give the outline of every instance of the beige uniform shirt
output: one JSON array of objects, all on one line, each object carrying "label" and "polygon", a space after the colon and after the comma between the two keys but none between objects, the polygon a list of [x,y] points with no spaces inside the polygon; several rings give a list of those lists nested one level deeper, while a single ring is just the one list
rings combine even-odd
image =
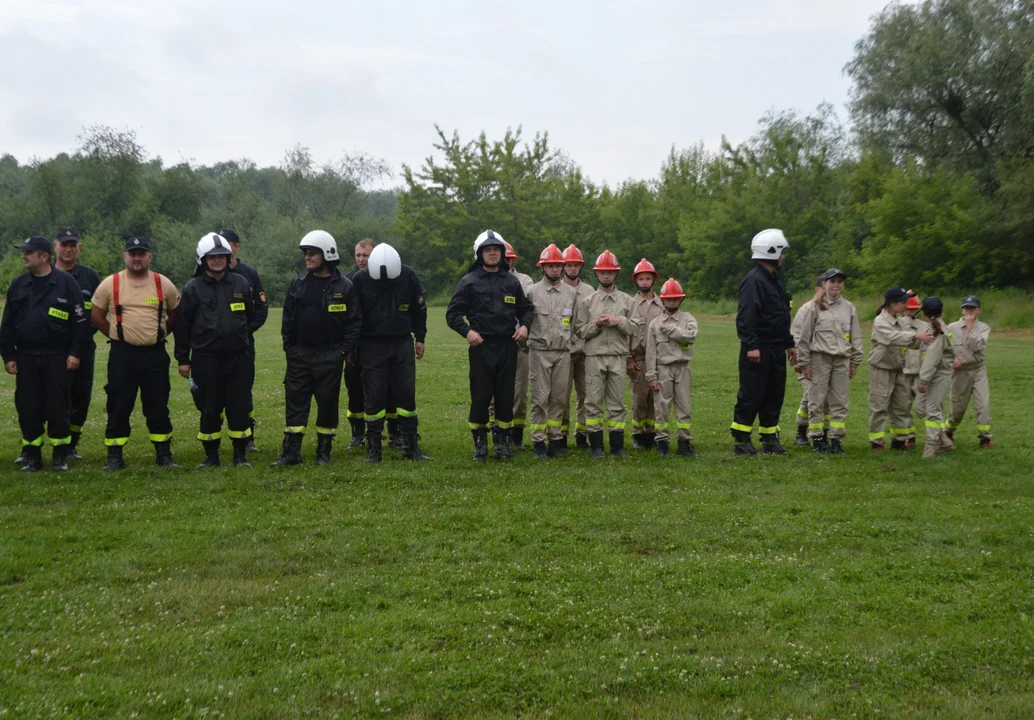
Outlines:
[{"label": "beige uniform shirt", "polygon": [[950,374],[952,370],[954,358],[951,335],[940,319],[933,321],[940,324],[943,334],[936,337],[933,342],[926,346],[919,378],[920,384],[929,384],[938,372],[946,372]]},{"label": "beige uniform shirt", "polygon": [[[576,291],[576,308],[580,305],[581,301],[595,292],[594,288],[584,281],[580,281],[576,286],[567,285]],[[584,352],[585,340],[576,332],[577,326],[573,326],[574,332],[572,332],[570,349],[572,353]]]},{"label": "beige uniform shirt", "polygon": [[685,311],[679,311],[673,314],[665,313],[653,319],[647,329],[645,372],[647,381],[657,380],[657,366],[689,362],[693,355],[692,346],[698,333],[698,323],[690,313]]},{"label": "beige uniform shirt", "polygon": [[[154,273],[149,270],[145,280],[141,283],[128,279],[127,271],[119,271],[119,303],[122,307],[122,323],[124,339],[128,344],[142,346],[154,345],[158,340],[159,321],[158,314],[158,299]],[[118,340],[117,326],[113,293],[113,276],[107,276],[97,288],[92,299],[93,305],[105,312],[106,318],[110,324],[109,338]],[[177,308],[180,300],[180,293],[168,277],[161,276],[161,283],[163,298],[163,309],[161,324],[164,334],[168,333],[168,312]]]},{"label": "beige uniform shirt", "polygon": [[[916,344],[915,346],[909,347],[905,355],[904,366],[903,370],[906,375],[918,375],[922,364],[922,352]],[[918,314],[912,318],[904,315],[901,320],[904,325],[912,327],[917,332],[930,332],[930,324],[921,318]]]},{"label": "beige uniform shirt", "polygon": [[797,347],[800,345],[801,329],[804,320],[807,316],[807,309],[811,307],[814,303],[814,299],[805,302],[797,312],[791,324],[791,334]]},{"label": "beige uniform shirt", "polygon": [[570,347],[577,294],[575,288],[561,282],[554,286],[543,279],[528,290],[527,295],[534,307],[535,314],[527,342],[530,349],[539,350],[568,351]]},{"label": "beige uniform shirt", "polygon": [[655,293],[652,298],[647,298],[638,292],[633,298],[636,307],[635,318],[638,327],[630,342],[630,352],[635,359],[640,360],[645,357],[648,328],[654,319],[665,313],[659,297]]},{"label": "beige uniform shirt", "polygon": [[[629,339],[636,333],[637,325],[634,319],[635,305],[631,296],[619,290],[608,293],[598,290],[581,300],[576,311],[578,325],[575,330],[586,341],[584,351],[587,356],[596,356],[607,355],[629,357]],[[617,316],[621,322],[616,327],[606,326],[600,327],[595,324],[598,317],[604,314]]]},{"label": "beige uniform shirt", "polygon": [[897,317],[885,309],[874,319],[871,337],[872,345],[869,356],[869,362],[871,366],[887,370],[903,370],[905,354],[909,347],[918,347],[915,340],[916,332],[911,326],[911,319],[906,316]]},{"label": "beige uniform shirt", "polygon": [[961,319],[947,326],[952,339],[954,357],[962,358],[963,364],[962,369],[968,370],[977,368],[985,364],[986,356],[986,349],[991,328],[983,322],[976,320],[972,331],[966,329],[965,320]]},{"label": "beige uniform shirt", "polygon": [[860,323],[857,312],[853,304],[842,297],[833,302],[826,301],[825,311],[815,302],[806,303],[798,313],[794,323],[800,322],[800,337],[795,337],[798,350],[798,365],[803,369],[810,367],[811,352],[816,352],[849,358],[851,367],[857,367],[864,361]]}]

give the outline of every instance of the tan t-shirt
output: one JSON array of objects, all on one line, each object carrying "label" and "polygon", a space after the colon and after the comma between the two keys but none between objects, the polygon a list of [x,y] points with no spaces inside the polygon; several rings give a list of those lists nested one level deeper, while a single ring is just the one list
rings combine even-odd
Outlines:
[{"label": "tan t-shirt", "polygon": [[[127,271],[120,271],[119,276],[119,301],[122,307],[122,327],[125,341],[132,345],[144,346],[156,344],[158,337],[158,299],[154,273],[148,271],[147,278],[139,284],[127,278]],[[118,337],[113,296],[113,275],[105,278],[98,287],[92,299],[93,305],[105,312],[110,328],[109,337],[117,341]],[[168,311],[173,310],[179,305],[180,295],[176,287],[168,278],[161,276],[163,298],[162,327],[167,334]]]}]

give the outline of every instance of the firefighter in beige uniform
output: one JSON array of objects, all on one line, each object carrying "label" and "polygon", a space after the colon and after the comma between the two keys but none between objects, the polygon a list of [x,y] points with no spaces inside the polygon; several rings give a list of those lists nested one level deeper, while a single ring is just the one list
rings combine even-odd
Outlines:
[{"label": "firefighter in beige uniform", "polygon": [[[570,348],[571,352],[570,373],[561,430],[566,443],[570,428],[570,398],[572,387],[576,395],[576,447],[580,449],[589,449],[587,430],[585,419],[585,342],[576,332],[572,332]],[[580,275],[584,262],[583,253],[572,243],[563,252],[564,262],[564,283],[575,289],[577,297],[576,306],[585,298],[593,294],[595,290],[590,284],[582,281]]]},{"label": "firefighter in beige uniform", "polygon": [[[919,381],[918,377],[922,363],[922,350],[918,347],[909,347],[905,355],[903,371],[910,388],[910,415],[913,411]],[[921,300],[913,290],[908,290],[909,295],[906,306],[905,315],[901,320],[918,332],[929,332],[930,326],[919,314],[921,306]],[[906,449],[911,449],[915,447],[915,431],[903,436]],[[910,428],[916,426],[916,421],[906,423]]]},{"label": "firefighter in beige uniform", "polygon": [[664,307],[663,313],[652,320],[647,331],[645,366],[645,376],[654,395],[656,430],[655,442],[659,457],[668,456],[670,435],[669,410],[674,403],[676,424],[677,454],[681,456],[696,455],[691,443],[691,374],[689,366],[693,354],[692,345],[698,333],[698,321],[688,312],[680,311],[679,307],[685,296],[678,282],[670,277],[662,287],[660,296]]},{"label": "firefighter in beige uniform", "polygon": [[638,328],[630,342],[630,357],[627,367],[627,373],[631,380],[633,419],[633,449],[647,449],[652,447],[655,433],[655,418],[654,395],[643,372],[645,360],[647,329],[652,321],[664,313],[660,300],[652,289],[658,278],[657,270],[646,258],[642,258],[633,271],[632,278],[638,289],[633,299],[636,306],[636,321]]},{"label": "firefighter in beige uniform", "polygon": [[972,396],[980,445],[983,449],[993,449],[989,395],[989,385],[985,361],[985,353],[991,327],[978,320],[982,308],[978,296],[967,296],[962,303],[963,318],[948,326],[954,353],[953,374],[951,386],[951,411],[947,433],[951,438],[961,421]]},{"label": "firefighter in beige uniform", "polygon": [[942,302],[936,297],[928,297],[922,301],[922,312],[930,320],[932,338],[926,345],[919,377],[915,407],[917,413],[924,419],[926,428],[923,458],[955,449],[954,442],[946,432],[947,426],[944,416],[944,405],[950,391],[953,361],[952,337],[941,317],[943,310]]},{"label": "firefighter in beige uniform", "polygon": [[562,282],[564,261],[561,251],[552,243],[540,255],[538,265],[543,271],[543,279],[529,288],[528,297],[534,307],[534,318],[527,342],[529,349],[529,382],[531,390],[531,420],[529,425],[532,435],[534,455],[538,459],[565,457],[564,441],[561,430],[564,407],[569,397],[567,391],[570,372],[570,341],[577,293],[574,288]]},{"label": "firefighter in beige uniform", "polygon": [[[808,437],[809,412],[808,399],[808,392],[812,382],[806,378],[798,363],[794,367],[797,377],[802,389],[802,399],[796,414],[797,430],[795,441],[796,446],[810,446],[810,441]],[[817,299],[822,297],[823,293],[822,288],[824,273],[818,277],[816,284],[816,297],[805,302],[797,312],[791,325],[791,331],[795,344],[799,345],[802,321],[807,315],[804,310],[811,306]],[[824,409],[826,424],[825,428],[828,432],[828,409]]]},{"label": "firefighter in beige uniform", "polygon": [[[847,274],[833,267],[823,275],[823,296],[802,309],[801,334],[798,343],[798,364],[805,378],[811,382],[808,399],[809,409],[808,433],[816,453],[843,455],[842,440],[846,433],[846,420],[848,412],[850,381],[855,377],[857,369],[864,359],[859,318],[855,306],[841,296]],[[828,407],[829,441],[825,435],[826,414],[823,410]]]},{"label": "firefighter in beige uniform", "polygon": [[[513,451],[525,451],[526,447],[523,442],[525,424],[527,417],[527,408],[529,384],[529,351],[526,345],[518,349],[514,395],[513,418],[510,446]],[[515,270],[513,266],[519,257],[510,243],[505,241],[506,248],[505,261],[509,267],[509,272],[518,279],[526,296],[530,289],[535,283],[531,277]]]},{"label": "firefighter in beige uniform", "polygon": [[915,431],[909,406],[910,390],[908,381],[903,371],[906,351],[921,341],[926,343],[933,339],[933,335],[912,329],[910,320],[901,316],[907,306],[908,294],[904,288],[893,287],[886,290],[884,303],[873,322],[869,357],[870,373],[869,411],[869,440],[873,450],[883,450],[888,432],[888,416],[893,449],[906,450],[906,437]]},{"label": "firefighter in beige uniform", "polygon": [[620,268],[617,258],[607,249],[597,258],[594,268],[600,287],[591,295],[580,301],[576,311],[578,325],[576,331],[585,340],[586,370],[586,422],[593,459],[604,458],[603,441],[604,403],[607,411],[610,447],[612,454],[621,457],[629,457],[624,448],[624,432],[627,412],[624,403],[629,340],[636,332],[635,306],[631,296],[613,287]]}]

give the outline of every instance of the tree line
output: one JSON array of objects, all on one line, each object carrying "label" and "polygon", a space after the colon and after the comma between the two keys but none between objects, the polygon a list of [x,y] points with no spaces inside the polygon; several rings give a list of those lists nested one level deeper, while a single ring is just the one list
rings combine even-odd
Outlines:
[{"label": "tree line", "polygon": [[417,167],[404,165],[398,189],[374,192],[369,186],[390,176],[385,163],[362,153],[319,165],[305,147],[291,148],[277,167],[259,167],[244,158],[202,167],[188,162],[168,166],[159,158],[149,158],[133,133],[104,127],[87,128],[73,153],[20,165],[10,154],[0,158],[0,280],[5,284],[21,268],[11,242],[67,224],[77,225],[87,239],[82,261],[108,273],[120,265],[120,237],[144,233],[156,239],[156,266],[180,284],[194,271],[193,247],[202,233],[233,225],[243,236],[242,257],[260,268],[271,300],[281,297],[290,278],[302,269],[295,243],[306,231],[318,227],[331,231],[347,254],[356,240],[368,236],[395,244],[431,294],[447,292],[470,263],[472,240],[487,227],[499,230],[517,249],[527,271],[543,246],[577,244],[589,260],[608,247],[630,268],[642,255],[682,281],[690,298],[731,298],[749,261],[748,239],[763,227],[782,227],[792,244],[785,272],[791,289],[808,292],[818,272],[833,264],[849,273],[853,287],[876,293],[893,284],[960,292],[979,288],[1032,287],[1034,264],[1034,6],[1027,0],[929,0],[917,5],[891,5],[875,18],[845,70],[854,82],[846,121],[825,104],[809,113],[776,109],[761,119],[756,134],[745,142],[671,149],[655,178],[608,185],[594,183],[568,154],[551,146],[546,131],[527,138],[519,126],[498,139],[463,139],[438,127],[434,153]]}]

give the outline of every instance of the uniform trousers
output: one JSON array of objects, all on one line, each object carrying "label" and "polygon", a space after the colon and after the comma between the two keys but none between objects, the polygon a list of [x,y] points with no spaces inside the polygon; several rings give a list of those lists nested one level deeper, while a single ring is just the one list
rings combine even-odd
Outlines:
[{"label": "uniform trousers", "polygon": [[287,364],[284,382],[285,388],[285,433],[304,433],[308,422],[312,400],[315,396],[317,405],[316,433],[334,436],[339,422],[339,399],[343,373],[344,355],[339,351],[323,347],[292,346],[287,351]]},{"label": "uniform trousers", "polygon": [[19,354],[17,358],[17,373],[15,377],[15,406],[22,435],[22,445],[42,446],[44,433],[44,422],[52,446],[64,445],[70,443],[69,414],[69,392],[70,374],[67,369],[67,352],[56,354]]},{"label": "uniform trousers", "polygon": [[587,433],[585,402],[586,393],[585,382],[585,373],[586,357],[584,352],[571,352],[569,376],[567,384],[566,400],[563,414],[561,430],[563,436],[567,436],[569,432],[571,409],[570,397],[573,387],[576,397],[576,433],[581,434]]},{"label": "uniform trousers", "polygon": [[813,352],[810,359],[812,378],[808,398],[809,416],[808,435],[813,438],[822,438],[828,421],[829,434],[831,438],[842,439],[845,435],[849,401],[850,362],[848,357]]},{"label": "uniform trousers", "polygon": [[633,432],[637,434],[654,432],[656,421],[661,416],[655,413],[655,393],[649,387],[649,382],[645,376],[645,356],[633,358],[641,370],[631,382],[631,389],[633,416]]},{"label": "uniform trousers", "polygon": [[364,339],[358,357],[361,362],[362,394],[364,401],[363,412],[369,434],[375,436],[381,434],[389,409],[396,413],[400,429],[404,432],[408,429],[416,430],[418,421],[415,404],[416,365],[413,336],[407,335],[396,338],[380,340]]},{"label": "uniform trousers", "polygon": [[983,440],[991,440],[990,392],[986,366],[982,365],[976,368],[955,370],[952,377],[951,388],[951,410],[948,428],[953,431],[962,420],[972,398],[975,412],[978,437]]},{"label": "uniform trousers", "polygon": [[602,432],[604,424],[604,408],[606,409],[607,429],[615,431],[623,431],[626,425],[627,411],[624,403],[625,399],[626,355],[587,355],[586,360],[585,378],[586,386],[586,425],[589,432]]},{"label": "uniform trousers", "polygon": [[200,396],[201,412],[198,439],[204,441],[220,439],[224,409],[229,438],[234,439],[246,438],[252,435],[249,418],[249,407],[251,395],[251,377],[247,369],[252,363],[249,351],[233,353],[194,351],[191,358],[191,373]]},{"label": "uniform trousers", "polygon": [[925,439],[927,444],[940,444],[941,435],[948,427],[944,415],[944,406],[949,394],[951,386],[951,371],[938,371],[927,386],[926,392],[917,394],[915,404],[915,411],[920,418],[925,421],[926,430]]},{"label": "uniform trousers", "polygon": [[753,363],[748,360],[746,346],[741,345],[739,360],[739,386],[732,427],[734,437],[738,440],[749,440],[755,418],[759,423],[759,435],[773,435],[779,431],[779,420],[785,394],[786,376],[786,353],[784,349],[771,346],[760,346],[760,363]]},{"label": "uniform trousers", "polygon": [[128,442],[131,430],[130,417],[139,391],[142,406],[151,442],[162,442],[171,439],[172,427],[169,412],[170,381],[169,374],[170,359],[163,342],[148,346],[135,346],[122,341],[111,341],[108,361],[106,392],[107,425],[105,435],[105,446],[121,446]]},{"label": "uniform trousers", "polygon": [[[797,416],[796,418],[798,426],[806,429],[810,421],[810,410],[808,396],[811,385],[811,381],[806,378],[801,372],[797,372],[797,377],[802,389],[802,399],[797,411]],[[828,407],[823,410],[827,429],[828,427],[829,413]]]},{"label": "uniform trousers", "polygon": [[256,376],[256,352],[254,340],[252,336],[247,353],[246,363],[238,366],[245,375],[247,386],[247,415],[250,427],[250,421],[254,416],[253,387]]},{"label": "uniform trousers", "polygon": [[681,440],[691,440],[691,393],[692,381],[689,363],[657,364],[657,378],[661,386],[660,390],[652,391],[656,413],[656,440],[662,441],[671,438],[669,414],[673,404],[675,413],[676,437]]},{"label": "uniform trousers", "polygon": [[519,349],[517,359],[515,374],[514,401],[512,421],[515,427],[523,426],[526,422],[529,390],[529,378],[530,366],[529,351]]},{"label": "uniform trousers", "polygon": [[[351,420],[366,420],[364,380],[362,376],[364,372],[362,362],[361,352],[357,352],[354,364],[344,364],[344,381],[347,393],[347,417]],[[386,413],[385,418],[394,420],[398,417],[396,402],[394,398],[392,385],[388,385],[387,398],[383,407]]]},{"label": "uniform trousers", "polygon": [[490,414],[489,407],[494,401],[495,411],[495,428],[508,429],[512,426],[515,381],[518,349],[517,344],[509,337],[486,339],[480,345],[468,347],[469,379],[471,401],[468,423],[472,430],[488,429]]},{"label": "uniform trousers", "polygon": [[81,355],[79,368],[70,373],[70,391],[69,416],[70,430],[74,432],[81,432],[86,421],[92,396],[95,364],[95,348],[91,347]]},{"label": "uniform trousers", "polygon": [[915,436],[915,429],[911,413],[910,400],[911,396],[910,383],[911,376],[905,375],[902,370],[891,370],[870,366],[869,419],[869,440],[881,445],[889,432],[895,440],[903,441]]},{"label": "uniform trousers", "polygon": [[531,389],[531,419],[532,441],[543,442],[548,439],[560,440],[563,434],[561,429],[565,406],[569,406],[568,384],[570,373],[571,352],[565,350],[532,350],[529,354],[529,381]]}]

